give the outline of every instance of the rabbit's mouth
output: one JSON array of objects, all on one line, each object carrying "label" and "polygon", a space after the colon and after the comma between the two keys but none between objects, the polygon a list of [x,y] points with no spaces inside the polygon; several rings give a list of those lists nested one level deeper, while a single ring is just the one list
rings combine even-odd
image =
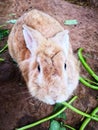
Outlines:
[{"label": "rabbit's mouth", "polygon": [[44,100],[42,101],[48,104],[53,105],[57,103],[64,102],[66,100],[65,95],[60,95],[62,96],[56,96],[52,97],[50,96],[46,96]]}]

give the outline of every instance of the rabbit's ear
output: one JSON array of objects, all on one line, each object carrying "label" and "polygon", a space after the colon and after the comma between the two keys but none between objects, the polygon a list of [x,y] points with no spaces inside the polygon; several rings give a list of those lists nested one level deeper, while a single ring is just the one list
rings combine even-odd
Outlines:
[{"label": "rabbit's ear", "polygon": [[67,57],[68,53],[70,44],[69,46],[70,42],[69,41],[69,33],[68,35],[69,31],[68,30],[64,30],[64,31],[58,33],[51,39],[54,40],[58,45],[59,43],[60,47],[61,45]]},{"label": "rabbit's ear", "polygon": [[25,40],[26,46],[29,50],[31,53],[32,54],[34,54],[40,41],[39,40],[41,36],[41,35],[38,31],[33,29],[26,25],[23,25],[23,35]]}]

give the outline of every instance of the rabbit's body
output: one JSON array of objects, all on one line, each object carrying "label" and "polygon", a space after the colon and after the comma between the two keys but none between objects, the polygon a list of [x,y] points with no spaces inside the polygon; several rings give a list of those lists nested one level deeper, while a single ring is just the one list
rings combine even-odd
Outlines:
[{"label": "rabbit's body", "polygon": [[68,31],[64,30],[63,28],[55,19],[48,15],[40,11],[36,10],[29,11],[31,12],[26,13],[21,17],[17,20],[17,22],[12,29],[12,30],[9,36],[8,43],[9,50],[10,54],[14,60],[18,63],[19,67],[26,82],[31,95],[40,100],[48,104],[53,104],[57,102],[61,102],[66,100],[70,97],[72,93],[76,88],[78,83],[79,75],[78,63],[73,54],[71,46],[69,42]]}]

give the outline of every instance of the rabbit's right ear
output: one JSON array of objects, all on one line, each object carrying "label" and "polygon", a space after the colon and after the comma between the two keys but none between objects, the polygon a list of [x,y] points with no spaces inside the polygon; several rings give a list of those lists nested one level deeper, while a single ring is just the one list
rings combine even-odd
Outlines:
[{"label": "rabbit's right ear", "polygon": [[36,30],[35,30],[24,24],[23,27],[23,35],[25,40],[26,46],[31,53],[33,55],[34,55],[38,45],[39,44],[41,40],[38,40],[42,38],[42,35],[39,33],[41,32],[39,32]]},{"label": "rabbit's right ear", "polygon": [[68,35],[69,31],[68,30],[64,30],[60,32],[59,32],[53,37],[51,39],[61,46],[63,48],[64,52],[66,55],[67,57],[68,53],[70,44],[69,39],[69,33]]}]

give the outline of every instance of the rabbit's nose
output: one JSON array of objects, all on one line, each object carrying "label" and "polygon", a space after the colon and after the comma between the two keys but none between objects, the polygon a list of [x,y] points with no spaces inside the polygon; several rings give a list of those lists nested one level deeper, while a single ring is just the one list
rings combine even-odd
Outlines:
[{"label": "rabbit's nose", "polygon": [[56,76],[57,75],[54,71],[52,74],[52,76]]}]

